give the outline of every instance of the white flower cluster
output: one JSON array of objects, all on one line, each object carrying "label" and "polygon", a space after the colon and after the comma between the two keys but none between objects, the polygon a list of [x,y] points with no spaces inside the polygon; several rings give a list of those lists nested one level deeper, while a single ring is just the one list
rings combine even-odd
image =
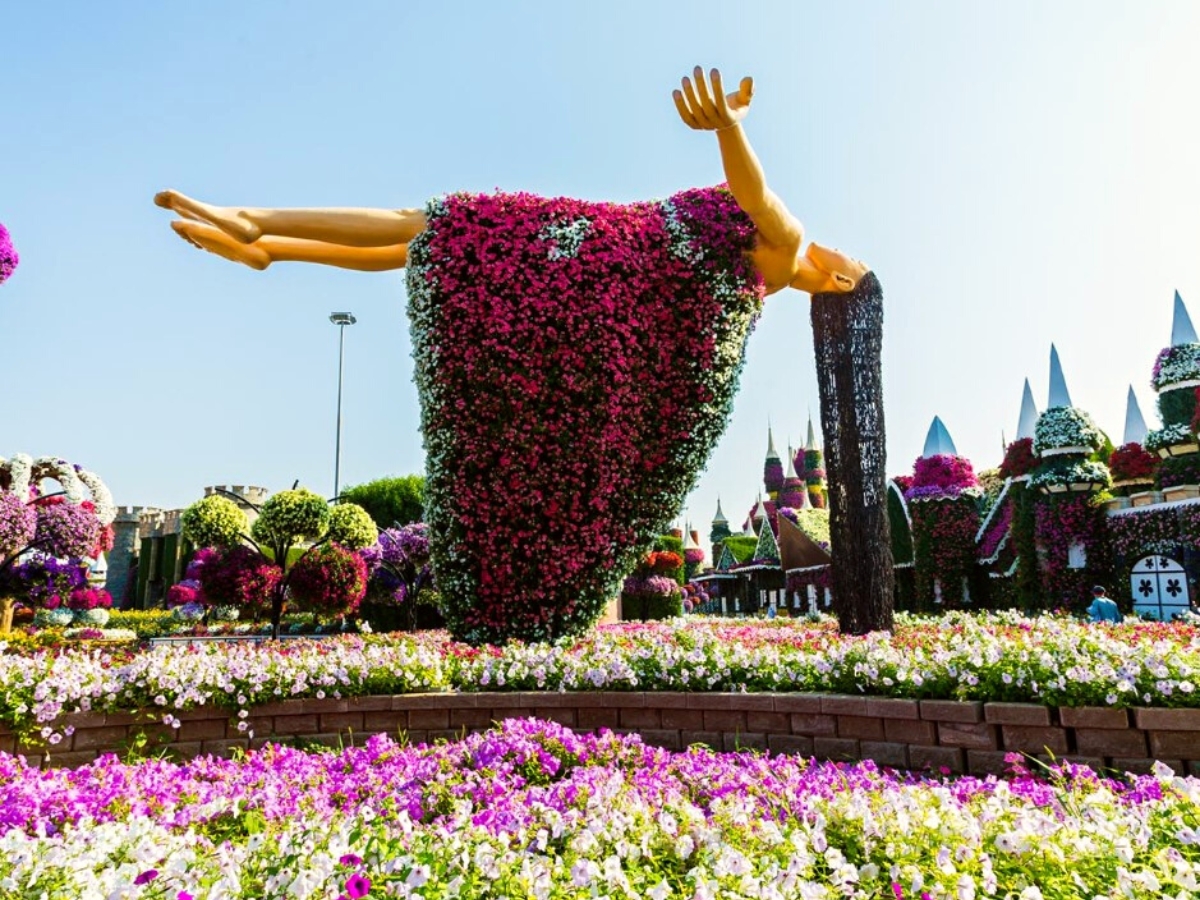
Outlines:
[{"label": "white flower cluster", "polygon": [[1157,392],[1172,386],[1185,386],[1188,382],[1200,384],[1200,343],[1189,343],[1167,348],[1160,356],[1151,384]]},{"label": "white flower cluster", "polygon": [[1153,430],[1148,433],[1144,442],[1145,449],[1152,453],[1165,448],[1191,443],[1196,443],[1196,438],[1193,434],[1189,425],[1181,424],[1176,424]]},{"label": "white flower cluster", "polygon": [[1033,449],[1036,454],[1047,454],[1059,450],[1081,448],[1079,452],[1086,454],[1099,449],[1104,443],[1103,434],[1086,412],[1073,407],[1053,407],[1042,413],[1036,422]]},{"label": "white flower cluster", "polygon": [[677,258],[687,261],[693,261],[701,257],[701,251],[694,246],[691,236],[686,226],[682,221],[675,206],[670,200],[660,202],[665,226],[669,234],[670,244],[669,252]]},{"label": "white flower cluster", "polygon": [[591,231],[592,223],[587,217],[580,216],[569,222],[553,222],[545,226],[538,235],[539,239],[552,245],[548,253],[549,259],[573,258],[577,255],[583,242]]}]

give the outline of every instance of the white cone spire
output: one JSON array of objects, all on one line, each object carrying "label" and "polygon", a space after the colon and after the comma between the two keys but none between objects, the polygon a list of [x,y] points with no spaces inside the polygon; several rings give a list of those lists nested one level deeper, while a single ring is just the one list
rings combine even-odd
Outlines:
[{"label": "white cone spire", "polygon": [[922,454],[923,459],[936,455],[958,455],[955,445],[948,431],[938,416],[935,416],[929,429]]},{"label": "white cone spire", "polygon": [[1065,407],[1073,406],[1063,373],[1056,347],[1052,344],[1051,348],[1048,408]]},{"label": "white cone spire", "polygon": [[1130,385],[1127,397],[1127,409],[1123,440],[1124,444],[1134,443],[1143,444],[1149,431],[1132,385]]},{"label": "white cone spire", "polygon": [[1174,295],[1174,305],[1171,342],[1171,346],[1179,346],[1185,344],[1198,342],[1197,334],[1193,326],[1189,314],[1177,289]]},{"label": "white cone spire", "polygon": [[1035,429],[1038,413],[1028,378],[1025,378],[1016,439],[1032,439],[1035,435]]}]

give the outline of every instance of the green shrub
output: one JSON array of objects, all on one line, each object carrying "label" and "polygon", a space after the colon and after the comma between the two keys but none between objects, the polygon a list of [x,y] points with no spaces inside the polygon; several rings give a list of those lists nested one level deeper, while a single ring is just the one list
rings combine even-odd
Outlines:
[{"label": "green shrub", "polygon": [[226,547],[238,544],[247,528],[246,514],[233,500],[218,494],[212,494],[194,503],[185,510],[181,518],[182,529],[186,538],[196,547]]}]

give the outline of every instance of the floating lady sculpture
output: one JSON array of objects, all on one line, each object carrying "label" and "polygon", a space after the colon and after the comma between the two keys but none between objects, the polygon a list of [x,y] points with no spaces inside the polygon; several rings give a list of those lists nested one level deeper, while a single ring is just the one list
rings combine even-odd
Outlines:
[{"label": "floating lady sculpture", "polygon": [[[365,271],[406,268],[427,463],[427,511],[438,581],[451,631],[471,642],[552,638],[590,626],[646,543],[675,515],[726,423],[749,335],[765,296],[789,286],[812,293],[831,483],[844,465],[850,490],[869,487],[885,527],[882,407],[878,392],[878,339],[855,333],[854,309],[864,303],[874,311],[868,331],[878,332],[881,292],[864,264],[815,243],[803,248],[803,227],[771,190],[741,125],[752,97],[750,78],[726,97],[716,69],[707,83],[699,67],[673,96],[680,116],[691,128],[716,132],[729,188],[686,191],[662,202],[615,205],[514,194],[445,196],[420,209],[272,209],[215,206],[166,190],[154,202],[182,216],[171,227],[195,246],[260,270],[278,261],[307,262]],[[874,346],[874,382],[844,381],[839,355],[869,353]],[[831,512],[835,553],[849,561],[863,538],[840,529],[837,503]],[[819,317],[816,309],[839,298],[850,306]],[[834,588],[853,602],[853,584],[840,585],[835,566]],[[873,461],[869,478],[856,470],[859,456]],[[845,494],[841,518],[862,505]],[[856,399],[858,389],[877,393]]]}]

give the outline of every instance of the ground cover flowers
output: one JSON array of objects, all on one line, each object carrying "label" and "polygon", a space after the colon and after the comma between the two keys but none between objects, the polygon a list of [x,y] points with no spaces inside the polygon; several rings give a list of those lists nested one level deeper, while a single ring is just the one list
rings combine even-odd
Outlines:
[{"label": "ground cover flowers", "polygon": [[72,712],[152,710],[170,725],[178,710],[211,704],[248,715],[255,705],[293,697],[334,697],[438,691],[548,690],[553,691],[620,690],[839,692],[883,696],[1043,703],[1052,706],[1200,706],[1200,628],[1191,623],[1137,623],[1097,626],[1062,617],[956,613],[928,621],[899,615],[895,635],[840,636],[833,621],[733,622],[717,619],[628,624],[595,629],[581,640],[476,648],[450,640],[444,632],[347,636],[255,644],[160,645],[144,650],[77,648],[0,653],[0,720],[16,730],[52,740],[60,732],[59,717]]},{"label": "ground cover flowers", "polygon": [[818,764],[797,758],[693,749],[680,754],[647,747],[635,736],[580,736],[554,724],[521,719],[455,743],[413,749],[378,735],[362,746],[317,754],[273,745],[234,761],[203,757],[182,765],[157,760],[128,765],[107,756],[77,770],[37,771],[13,756],[0,755],[0,896],[103,898],[377,897],[668,898],[1022,898],[1192,897],[1200,888],[1200,781],[1162,771],[1126,782],[1109,780],[1068,764],[1038,775],[1019,770],[1012,779],[944,779],[897,774],[871,764]]}]

